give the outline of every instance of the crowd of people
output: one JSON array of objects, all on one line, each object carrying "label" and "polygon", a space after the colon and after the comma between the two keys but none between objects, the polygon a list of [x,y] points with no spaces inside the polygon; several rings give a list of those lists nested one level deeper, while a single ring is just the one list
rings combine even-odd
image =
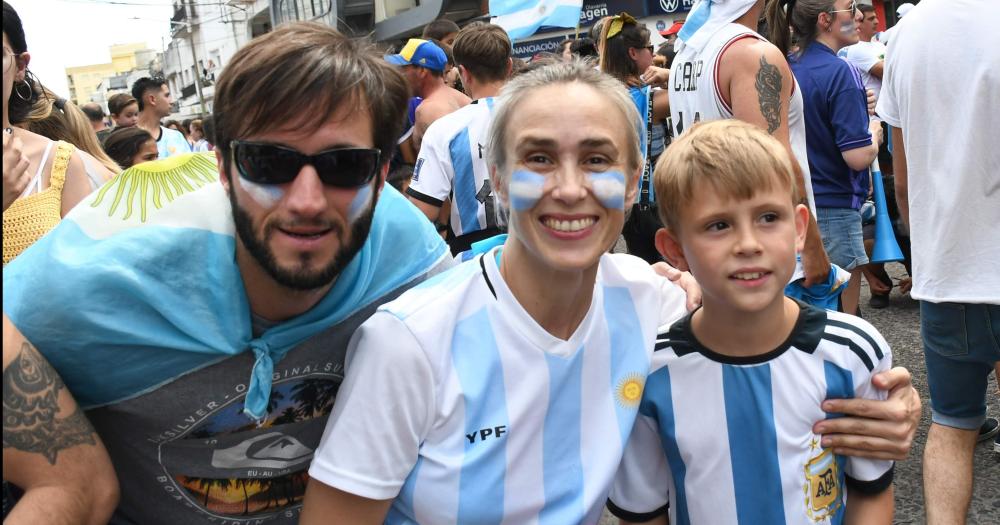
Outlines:
[{"label": "crowd of people", "polygon": [[438,20],[390,51],[315,22],[289,23],[251,41],[233,56],[216,82],[211,115],[178,122],[166,80],[151,76],[100,104],[77,106],[49,91],[31,73],[28,40],[16,11],[3,2],[3,250],[4,514],[9,523],[556,523],[597,523],[606,509],[627,523],[893,523],[893,462],[908,461],[922,402],[884,337],[861,316],[860,281],[872,287],[871,309],[888,307],[893,281],[873,255],[873,176],[887,188],[891,228],[910,278],[898,284],[919,301],[932,419],[923,460],[927,523],[963,523],[970,503],[974,444],[998,434],[985,402],[990,374],[1000,375],[1000,236],[998,129],[1000,48],[988,28],[988,0],[923,0],[886,36],[871,7],[848,0],[696,0],[687,20],[660,31],[667,42],[656,50],[648,28],[626,12],[603,18],[584,37],[565,41],[556,54],[520,61],[501,26]]}]

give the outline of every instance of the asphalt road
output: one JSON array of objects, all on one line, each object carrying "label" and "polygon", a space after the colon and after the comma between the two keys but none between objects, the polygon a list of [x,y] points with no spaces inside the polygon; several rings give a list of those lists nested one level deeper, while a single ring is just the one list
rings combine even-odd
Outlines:
[{"label": "asphalt road", "polygon": [[[928,428],[930,424],[930,404],[919,329],[919,307],[916,301],[894,289],[890,297],[890,307],[878,311],[867,306],[869,295],[867,283],[862,284],[862,315],[880,331],[893,349],[895,364],[909,369],[923,402],[923,416],[910,456],[906,461],[897,463],[895,474],[895,524],[921,524],[925,522],[922,474],[922,456]],[[967,523],[978,525],[1000,525],[1000,454],[994,453],[992,440],[978,444],[975,452],[974,467],[975,485]],[[991,378],[987,400],[989,415],[1000,418],[1000,397],[995,376]],[[887,269],[896,282],[906,274],[901,264],[890,264]],[[606,512],[600,525],[613,525],[618,521]]]}]

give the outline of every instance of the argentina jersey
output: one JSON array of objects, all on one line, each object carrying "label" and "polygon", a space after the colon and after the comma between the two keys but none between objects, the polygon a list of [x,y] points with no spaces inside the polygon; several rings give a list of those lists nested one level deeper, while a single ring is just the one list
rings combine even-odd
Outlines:
[{"label": "argentina jersey", "polygon": [[495,197],[486,163],[485,143],[493,112],[494,98],[490,97],[477,100],[435,121],[424,134],[410,185],[406,193],[415,199],[439,207],[451,197],[450,226],[456,237],[488,229],[501,230],[505,228],[506,220]]},{"label": "argentina jersey", "polygon": [[885,399],[886,393],[872,388],[871,376],[892,366],[888,344],[870,324],[853,316],[821,310],[800,303],[800,316],[789,338],[775,350],[758,356],[735,357],[718,354],[701,345],[691,332],[690,315],[659,335],[637,420],[608,502],[611,512],[624,519],[644,522],[667,512],[672,525],[732,523],[747,524],[840,524],[844,519],[847,488],[868,494],[879,494],[891,485],[894,462],[842,456],[820,446],[820,436],[812,433],[814,422],[840,415],[823,413],[819,403],[828,398],[857,398]]},{"label": "argentina jersey", "polygon": [[504,282],[498,268],[498,248],[432,278],[384,306],[359,329],[349,347],[347,374],[309,474],[326,485],[371,499],[393,499],[386,524],[573,524],[598,522],[635,418],[660,318],[684,315],[684,294],[677,289],[662,299],[662,282],[641,259],[621,255],[603,255],[588,312],[574,333],[565,340],[550,335],[523,309]]},{"label": "argentina jersey", "polygon": [[636,195],[636,203],[648,203],[655,202],[655,192],[652,185],[653,167],[650,163],[649,155],[650,153],[649,142],[652,138],[652,121],[653,117],[652,102],[652,88],[648,86],[642,87],[629,87],[629,93],[636,107],[640,117],[637,128],[644,167],[639,183],[639,190]]}]

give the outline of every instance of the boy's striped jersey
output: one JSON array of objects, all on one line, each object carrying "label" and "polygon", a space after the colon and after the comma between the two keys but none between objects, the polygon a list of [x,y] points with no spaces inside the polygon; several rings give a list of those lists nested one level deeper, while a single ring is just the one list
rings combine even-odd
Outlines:
[{"label": "boy's striped jersey", "polygon": [[800,303],[800,316],[790,336],[780,347],[760,356],[734,357],[718,354],[701,345],[691,332],[690,315],[659,335],[636,424],[608,503],[612,512],[622,518],[643,522],[668,511],[671,525],[728,523],[753,524],[789,524],[842,523],[845,510],[847,485],[867,493],[879,493],[892,483],[893,462],[841,456],[820,446],[820,436],[811,432],[815,422],[839,415],[823,413],[820,403],[826,398],[856,398],[885,399],[886,393],[871,386],[872,374],[891,368],[891,356],[887,343],[870,324],[854,316],[819,309]]},{"label": "boy's striped jersey", "polygon": [[482,98],[475,101],[435,121],[423,136],[411,183],[407,191],[408,196],[439,207],[450,197],[452,202],[450,220],[451,228],[456,237],[486,229],[505,229],[506,219],[496,199],[486,162],[485,144],[494,109],[494,98]]},{"label": "boy's striped jersey", "polygon": [[309,474],[323,483],[371,499],[395,499],[385,523],[451,524],[455,523],[568,524],[598,522],[635,418],[657,329],[663,319],[684,317],[684,292],[655,275],[644,261],[625,255],[602,255],[589,310],[578,328],[566,341],[549,334],[522,308],[500,275],[496,248],[414,288],[382,308],[358,330],[349,348],[347,375]]}]

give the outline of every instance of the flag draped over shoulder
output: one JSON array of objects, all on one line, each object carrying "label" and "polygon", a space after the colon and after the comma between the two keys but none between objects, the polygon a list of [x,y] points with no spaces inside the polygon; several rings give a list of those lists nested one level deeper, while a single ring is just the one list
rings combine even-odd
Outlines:
[{"label": "flag draped over shoulder", "polygon": [[244,413],[259,421],[266,413],[274,364],[295,346],[432,269],[449,254],[446,245],[428,221],[389,185],[382,190],[367,242],[339,276],[326,296],[309,311],[276,325],[254,339],[248,300],[235,258],[235,229],[228,195],[220,183],[213,153],[194,153],[146,163],[125,171],[74,208],[55,229],[6,266],[3,272],[3,309],[16,326],[51,362],[85,410],[114,403],[143,394],[191,372],[245,352],[253,352],[254,364],[249,376]]},{"label": "flag draped over shoulder", "polygon": [[542,26],[546,26],[566,28],[576,27],[579,23],[583,0],[490,0],[489,7],[492,23],[500,26],[505,30],[512,41],[523,39],[532,35]]}]

